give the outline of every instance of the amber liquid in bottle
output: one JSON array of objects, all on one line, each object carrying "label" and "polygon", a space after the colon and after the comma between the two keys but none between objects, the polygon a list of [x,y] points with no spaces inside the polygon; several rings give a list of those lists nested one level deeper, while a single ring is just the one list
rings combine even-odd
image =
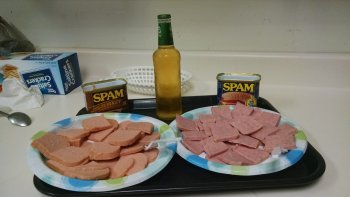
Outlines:
[{"label": "amber liquid in bottle", "polygon": [[[181,95],[181,70],[180,63],[181,57],[179,51],[174,47],[171,29],[170,19],[170,15],[159,15],[158,18],[159,25],[158,48],[153,54],[154,71],[155,77],[156,106],[156,112],[159,119],[167,121],[173,120],[177,113],[179,116],[182,112]],[[165,22],[167,24],[161,24],[161,22]]]}]

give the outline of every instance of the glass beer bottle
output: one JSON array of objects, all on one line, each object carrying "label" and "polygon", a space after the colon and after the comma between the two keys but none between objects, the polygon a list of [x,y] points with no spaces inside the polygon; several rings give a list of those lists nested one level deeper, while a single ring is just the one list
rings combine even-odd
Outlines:
[{"label": "glass beer bottle", "polygon": [[158,48],[153,54],[154,74],[155,78],[156,108],[156,113],[159,119],[167,121],[173,120],[177,113],[179,116],[182,112],[181,95],[181,72],[180,61],[181,57],[179,52],[174,46],[171,25],[171,18],[170,14],[163,14],[158,16]]}]

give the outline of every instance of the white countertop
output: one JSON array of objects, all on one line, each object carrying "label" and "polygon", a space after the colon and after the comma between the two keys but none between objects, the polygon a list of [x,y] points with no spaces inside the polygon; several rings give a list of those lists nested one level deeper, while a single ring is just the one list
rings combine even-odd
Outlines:
[{"label": "white countertop", "polygon": [[[347,196],[350,192],[348,183],[350,175],[350,158],[348,153],[350,146],[350,133],[349,129],[350,115],[350,107],[348,103],[350,98],[350,54],[311,54],[273,53],[187,52],[183,52],[182,68],[192,72],[192,88],[182,96],[216,94],[216,74],[220,72],[252,72],[262,74],[262,80],[260,86],[260,96],[268,100],[283,114],[296,122],[304,128],[308,140],[326,160],[326,170],[322,177],[314,183],[305,187],[260,190],[230,191],[217,193],[197,194],[201,196],[230,196],[234,194],[241,196],[264,196],[268,197],[279,196]],[[17,127],[10,124],[5,117],[0,117],[0,154],[3,162],[0,169],[0,196],[42,196],[33,185],[33,174],[27,165],[26,156],[26,151],[29,145],[31,136],[41,129],[47,128],[51,123],[64,118],[74,116],[85,105],[81,87],[66,95],[54,96],[45,94],[45,104],[40,108],[25,110],[33,119],[32,125],[28,127]],[[151,51],[115,51],[79,50],[79,59],[84,81],[96,80],[106,77],[113,71],[121,67],[147,65],[152,65]],[[129,99],[150,97],[130,92]],[[44,49],[49,50],[74,51],[71,49]]]}]

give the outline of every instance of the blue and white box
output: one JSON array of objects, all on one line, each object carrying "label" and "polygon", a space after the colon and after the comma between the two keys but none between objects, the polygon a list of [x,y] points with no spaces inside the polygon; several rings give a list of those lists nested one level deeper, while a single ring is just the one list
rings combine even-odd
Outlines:
[{"label": "blue and white box", "polygon": [[16,77],[20,79],[29,87],[34,86],[38,86],[43,94],[60,94],[62,95],[67,94],[82,84],[82,80],[79,65],[77,53],[72,52],[52,53],[34,52],[36,53],[24,54],[16,54],[8,59],[0,60],[0,74],[2,78],[11,77]]}]

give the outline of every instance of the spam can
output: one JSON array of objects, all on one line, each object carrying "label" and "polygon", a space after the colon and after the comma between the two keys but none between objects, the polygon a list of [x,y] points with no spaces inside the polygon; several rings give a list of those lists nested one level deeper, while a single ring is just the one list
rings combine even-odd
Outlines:
[{"label": "spam can", "polygon": [[219,73],[217,76],[217,100],[219,105],[234,105],[239,102],[248,106],[257,106],[257,101],[259,97],[259,86],[261,78],[260,74],[246,73]]},{"label": "spam can", "polygon": [[123,79],[108,79],[110,80],[105,80],[83,84],[82,87],[85,97],[86,110],[90,113],[102,112],[115,111],[121,111],[129,106],[128,105],[127,86],[127,82]]}]

